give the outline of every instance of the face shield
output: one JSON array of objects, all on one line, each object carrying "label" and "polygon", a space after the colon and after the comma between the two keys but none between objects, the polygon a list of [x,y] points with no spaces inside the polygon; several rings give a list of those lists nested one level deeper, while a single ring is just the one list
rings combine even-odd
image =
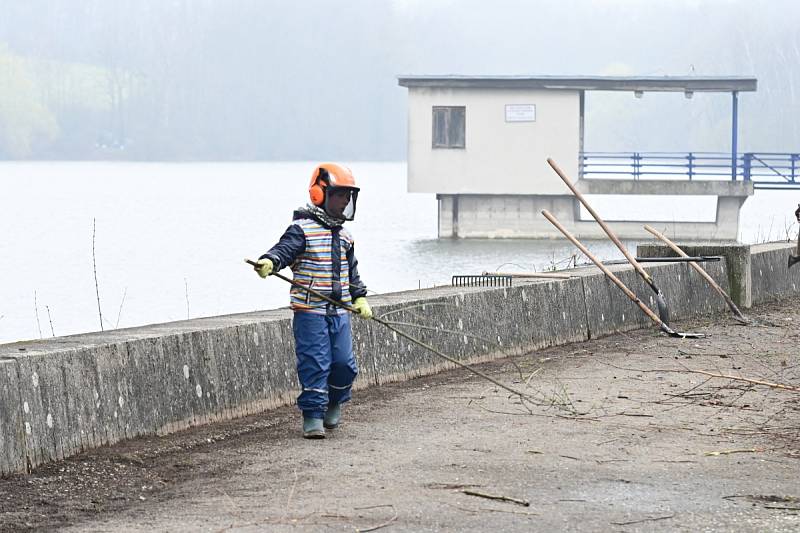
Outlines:
[{"label": "face shield", "polygon": [[355,187],[337,187],[329,186],[326,191],[324,208],[327,214],[335,218],[342,219],[350,221],[354,220],[359,189]]}]

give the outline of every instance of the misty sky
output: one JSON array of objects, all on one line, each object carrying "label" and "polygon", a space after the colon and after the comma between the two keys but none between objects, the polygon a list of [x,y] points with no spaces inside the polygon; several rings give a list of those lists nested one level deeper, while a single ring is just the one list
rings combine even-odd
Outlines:
[{"label": "misty sky", "polygon": [[[358,0],[289,2],[269,0],[0,0],[0,159],[263,160],[403,160],[406,152],[406,89],[397,85],[398,74],[534,75],[744,75],[758,77],[758,92],[740,95],[740,151],[800,152],[800,2],[789,0],[571,0],[546,1],[478,0]],[[640,100],[627,93],[591,93],[587,99],[586,149],[624,151],[725,151],[730,149],[730,95],[697,95],[691,101],[678,94],[648,94]]]}]

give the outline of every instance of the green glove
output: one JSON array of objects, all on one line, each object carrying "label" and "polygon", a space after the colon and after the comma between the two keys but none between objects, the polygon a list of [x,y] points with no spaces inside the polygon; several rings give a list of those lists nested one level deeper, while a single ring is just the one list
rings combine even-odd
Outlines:
[{"label": "green glove", "polygon": [[259,259],[256,266],[253,268],[260,277],[265,278],[273,273],[274,267],[273,263],[270,259],[267,258],[263,259]]},{"label": "green glove", "polygon": [[370,319],[374,316],[370,306],[365,297],[357,297],[353,302],[352,307],[357,310],[360,316],[366,319]]}]

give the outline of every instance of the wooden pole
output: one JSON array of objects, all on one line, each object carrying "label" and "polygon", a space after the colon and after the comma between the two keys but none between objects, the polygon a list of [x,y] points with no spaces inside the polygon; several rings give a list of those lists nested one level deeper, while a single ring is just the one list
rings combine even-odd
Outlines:
[{"label": "wooden pole", "polygon": [[[749,321],[742,313],[730,297],[706,271],[696,262],[690,261],[689,265],[709,283],[723,298],[736,319],[743,323],[749,323]],[[680,256],[683,257],[689,257],[685,252],[667,237],[655,229],[648,225],[644,225],[644,229],[660,240]]]},{"label": "wooden pole", "polygon": [[634,302],[649,318],[663,329],[669,329],[663,321],[648,307],[612,272],[579,241],[565,228],[561,224],[547,209],[542,211],[542,215],[552,224],[587,257],[616,285],[624,292],[626,296]]}]

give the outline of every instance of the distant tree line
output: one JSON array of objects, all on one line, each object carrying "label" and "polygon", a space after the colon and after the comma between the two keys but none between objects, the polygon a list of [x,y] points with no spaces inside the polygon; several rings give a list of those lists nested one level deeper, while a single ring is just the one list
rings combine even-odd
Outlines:
[{"label": "distant tree line", "polygon": [[[0,0],[0,159],[253,160],[345,159],[402,160],[406,153],[406,90],[397,86],[398,74],[752,74],[759,77],[759,94],[742,96],[742,142],[756,149],[787,149],[800,143],[799,121],[786,118],[800,116],[800,40],[796,25],[800,12],[797,3],[735,0],[727,3],[686,1],[610,2],[500,0],[491,4],[476,0],[424,2],[415,0],[346,0],[340,1],[216,0]],[[657,149],[683,149],[688,139],[705,149],[726,143],[729,136],[729,100],[721,100],[699,107],[686,102],[669,104],[689,118],[685,121],[653,120],[660,108],[645,97],[638,108],[626,100],[602,101],[588,110],[587,150],[644,150],[643,141]]]}]

